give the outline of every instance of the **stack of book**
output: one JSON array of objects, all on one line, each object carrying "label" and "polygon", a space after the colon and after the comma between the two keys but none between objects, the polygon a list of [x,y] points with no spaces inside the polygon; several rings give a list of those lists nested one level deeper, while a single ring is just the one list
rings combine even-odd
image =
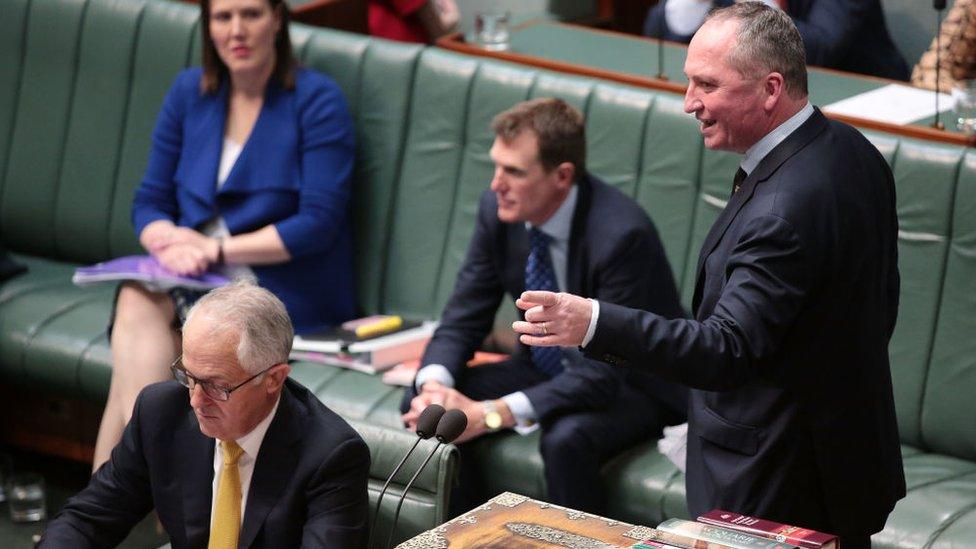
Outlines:
[{"label": "stack of book", "polygon": [[433,321],[406,321],[395,315],[376,315],[343,323],[341,326],[295,336],[291,355],[293,359],[339,366],[371,374],[381,372],[403,362],[419,359],[438,324]]},{"label": "stack of book", "polygon": [[840,549],[837,536],[799,527],[784,524],[721,510],[713,510],[699,517],[696,522],[678,519],[669,519],[658,525],[649,538],[632,546],[632,549],[668,548],[691,549]]}]

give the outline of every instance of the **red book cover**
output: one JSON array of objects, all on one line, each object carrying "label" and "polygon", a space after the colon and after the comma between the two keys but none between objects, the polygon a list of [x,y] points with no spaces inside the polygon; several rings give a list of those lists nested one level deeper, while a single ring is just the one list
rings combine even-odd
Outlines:
[{"label": "red book cover", "polygon": [[782,524],[777,522],[716,509],[698,517],[697,521],[708,524],[736,530],[778,541],[792,544],[811,549],[839,549],[838,536],[800,527]]}]

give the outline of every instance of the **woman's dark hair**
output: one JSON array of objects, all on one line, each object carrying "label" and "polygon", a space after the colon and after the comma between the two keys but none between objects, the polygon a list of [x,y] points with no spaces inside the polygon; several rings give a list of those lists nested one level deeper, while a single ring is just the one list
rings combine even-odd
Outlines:
[{"label": "woman's dark hair", "polygon": [[[289,23],[290,15],[288,7],[284,0],[265,0],[270,5],[272,12],[276,12],[280,15],[281,25],[279,32],[275,35],[275,65],[271,78],[286,90],[294,90],[297,63],[293,54],[289,31]],[[202,64],[203,72],[200,85],[201,93],[216,93],[222,81],[228,77],[228,68],[220,58],[217,52],[209,31],[211,0],[201,0],[201,29],[203,49],[202,56]]]}]

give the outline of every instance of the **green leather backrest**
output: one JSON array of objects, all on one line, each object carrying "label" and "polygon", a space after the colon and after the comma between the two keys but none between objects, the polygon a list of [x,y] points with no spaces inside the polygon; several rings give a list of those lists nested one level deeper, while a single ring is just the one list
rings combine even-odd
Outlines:
[{"label": "green leather backrest", "polygon": [[[725,152],[702,149],[700,153],[701,164],[699,170],[698,192],[691,211],[686,213],[692,218],[691,233],[686,255],[683,277],[679,281],[683,304],[690,309],[696,280],[696,270],[699,252],[711,226],[727,203],[731,190],[732,180],[740,160],[738,156]],[[690,164],[696,156],[692,155],[687,160]]]},{"label": "green leather backrest", "polygon": [[963,150],[959,148],[940,146],[908,139],[896,140],[890,135],[868,134],[891,165],[896,182],[899,229],[898,247],[901,288],[898,321],[889,349],[894,391],[902,442],[919,446],[923,442],[920,431],[920,422],[923,412],[923,392],[931,354],[935,323],[945,266],[956,181]]},{"label": "green leather backrest", "polygon": [[[656,219],[658,213],[666,221],[658,226],[679,281],[690,256],[693,221],[690,209],[698,192],[698,162],[701,146],[694,120],[682,113],[680,99],[633,88],[461,56],[437,50],[427,50],[421,57],[414,83],[412,111],[392,222],[383,304],[387,310],[422,316],[437,316],[451,292],[473,228],[478,196],[489,186],[493,168],[487,153],[494,136],[488,127],[495,114],[527,98],[558,95],[583,110],[587,120],[589,170],[642,202]],[[689,148],[674,147],[675,135],[688,137]],[[712,219],[703,222],[702,240]],[[648,190],[641,184],[646,181],[657,188]],[[690,167],[686,161],[689,151],[694,160]]]},{"label": "green leather backrest", "polygon": [[[437,445],[432,438],[419,444],[389,486],[382,500],[379,522],[376,526],[374,547],[384,547],[396,508],[405,486],[430,454],[431,458],[404,498],[393,543],[399,543],[447,520],[448,492],[438,489],[454,479],[457,463],[457,449],[452,445]],[[369,445],[371,457],[370,477],[368,484],[370,520],[376,520],[373,514],[377,500],[385,482],[418,438],[412,433],[377,425],[364,421],[349,421]]]},{"label": "green leather backrest", "polygon": [[384,291],[384,306],[411,316],[433,317],[437,315],[435,300],[444,254],[446,235],[454,211],[458,178],[465,145],[465,130],[470,87],[478,64],[476,60],[429,49],[421,56],[414,79],[403,161],[394,198]]},{"label": "green leather backrest", "polygon": [[488,187],[493,176],[494,167],[488,153],[494,138],[489,124],[496,114],[514,104],[529,98],[534,78],[533,71],[519,67],[496,64],[489,65],[481,64],[472,78],[471,88],[468,93],[464,131],[464,149],[459,161],[452,216],[446,230],[445,254],[439,269],[434,305],[438,310],[443,308],[454,286],[455,278],[463,260],[474,228],[480,196]]},{"label": "green leather backrest", "polygon": [[149,2],[142,11],[131,69],[131,83],[127,99],[124,127],[118,166],[114,179],[114,191],[108,236],[109,240],[109,257],[140,252],[131,223],[131,204],[135,190],[142,178],[151,142],[151,135],[159,109],[165,95],[177,72],[198,58],[191,55],[192,45],[199,35],[198,8],[181,3]]},{"label": "green leather backrest", "polygon": [[303,60],[310,67],[330,75],[343,90],[356,124],[357,156],[353,200],[353,221],[356,238],[357,291],[360,306],[366,314],[381,311],[389,229],[403,154],[402,145],[406,132],[415,66],[421,50],[419,46],[372,40],[366,37],[336,31],[316,33],[305,50]]},{"label": "green leather backrest", "polygon": [[84,0],[36,0],[30,3],[27,17],[16,111],[13,121],[3,192],[0,202],[0,231],[5,241],[17,248],[29,249],[40,255],[55,255],[57,251],[55,228],[58,182],[63,158],[76,72],[77,45],[80,38],[85,5]]},{"label": "green leather backrest", "polygon": [[[653,219],[662,241],[666,243],[665,252],[679,286],[686,279],[686,271],[695,269],[697,257],[691,247],[691,237],[694,218],[691,214],[699,203],[699,185],[703,148],[696,122],[683,111],[683,101],[681,97],[661,94],[655,97],[646,117],[643,146],[639,152],[640,167],[636,199]],[[678,149],[672,145],[678,141],[689,145]],[[690,306],[690,297],[684,302]]]},{"label": "green leather backrest", "polygon": [[940,452],[976,461],[976,415],[974,401],[976,394],[976,294],[976,153],[968,151],[964,157],[955,194],[954,207],[950,214],[952,227],[941,300],[938,304],[938,315],[931,361],[924,386],[924,403],[921,419],[922,438],[926,446]]},{"label": "green leather backrest", "polygon": [[[3,15],[0,19],[0,200],[2,200],[3,186],[3,174],[5,174],[13,123],[15,119],[23,56],[23,37],[26,30],[26,20],[29,4],[28,0],[10,0],[4,3]],[[3,227],[0,223],[0,240],[3,235]]]},{"label": "green leather backrest", "polygon": [[89,3],[81,23],[81,41],[78,47],[75,72],[63,153],[56,186],[53,229],[58,255],[82,261],[95,261],[109,254],[107,234],[112,211],[130,212],[131,198],[122,200],[117,206],[114,202],[113,182],[123,142],[129,92],[132,75],[132,58],[137,49],[140,14],[146,2],[133,0],[105,0]]},{"label": "green leather backrest", "polygon": [[0,232],[6,244],[33,254],[81,262],[91,262],[138,250],[129,220],[132,194],[145,166],[152,125],[161,100],[177,70],[186,66],[198,9],[191,6],[130,0],[17,0],[4,7],[3,25],[24,18],[19,44],[12,42],[18,31],[3,32],[4,75],[0,89],[0,122],[10,117],[0,133],[9,145],[1,148],[8,155],[1,157]]}]

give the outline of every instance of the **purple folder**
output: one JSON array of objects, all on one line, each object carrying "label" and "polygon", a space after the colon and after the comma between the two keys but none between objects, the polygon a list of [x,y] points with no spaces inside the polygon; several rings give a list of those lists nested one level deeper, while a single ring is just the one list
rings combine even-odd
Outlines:
[{"label": "purple folder", "polygon": [[90,266],[77,268],[72,278],[74,284],[84,286],[103,282],[133,280],[142,282],[152,289],[158,291],[166,290],[176,287],[180,287],[198,290],[207,290],[228,284],[230,280],[221,274],[209,271],[199,276],[183,276],[175,274],[165,268],[152,256],[125,256]]}]

